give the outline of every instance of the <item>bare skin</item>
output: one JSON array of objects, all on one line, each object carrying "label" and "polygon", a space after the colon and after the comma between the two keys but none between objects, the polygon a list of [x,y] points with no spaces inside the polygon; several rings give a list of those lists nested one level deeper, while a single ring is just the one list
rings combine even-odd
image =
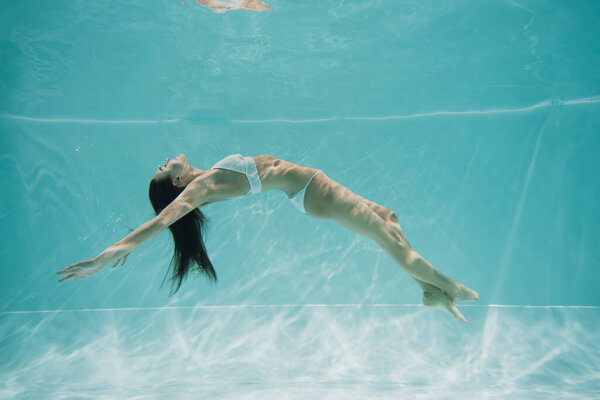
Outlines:
[{"label": "bare skin", "polygon": [[[315,218],[334,220],[349,229],[373,240],[383,249],[417,282],[424,292],[423,305],[445,311],[463,323],[468,321],[457,309],[453,302],[461,301],[478,300],[479,294],[439,272],[410,246],[401,228],[396,214],[388,209],[356,194],[321,172],[315,176],[307,188],[304,203],[308,215]],[[229,170],[217,169],[201,170],[191,166],[183,154],[171,160],[167,159],[164,166],[159,168],[155,175],[169,177],[174,185],[184,188],[183,192],[156,217],[142,225],[118,242],[106,249],[95,258],[77,263],[56,273],[67,275],[59,281],[81,279],[94,274],[110,263],[123,265],[128,254],[143,242],[156,235],[194,209],[211,203],[241,196],[249,191],[250,185],[245,175]],[[316,169],[288,162],[269,155],[253,156],[261,183],[261,191],[280,190],[291,196],[302,188]]]},{"label": "bare skin", "polygon": [[272,8],[265,2],[257,0],[243,0],[239,7],[234,8],[225,4],[219,4],[214,2],[210,0],[194,0],[199,4],[210,8],[216,11],[224,11],[236,9],[240,9],[254,11],[267,11]]},{"label": "bare skin", "polygon": [[[473,301],[479,299],[479,294],[440,273],[420,255],[412,249],[401,228],[396,214],[388,209],[356,194],[328,177],[325,173],[320,172],[307,187],[304,205],[308,215],[317,218],[334,220],[349,229],[373,240],[389,254],[417,282],[424,292],[423,304],[446,312],[462,322],[467,322],[466,318],[460,313],[453,303],[457,301]],[[301,189],[316,169],[302,166],[266,156],[258,156],[255,160],[261,181],[264,177],[273,187],[285,191],[289,196]]]}]

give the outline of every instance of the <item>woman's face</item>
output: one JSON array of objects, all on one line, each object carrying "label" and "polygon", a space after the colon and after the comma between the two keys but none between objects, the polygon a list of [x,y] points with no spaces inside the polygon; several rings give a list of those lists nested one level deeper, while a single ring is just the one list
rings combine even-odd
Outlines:
[{"label": "woman's face", "polygon": [[164,165],[158,167],[158,169],[154,176],[158,178],[169,177],[174,184],[177,184],[177,180],[183,181],[187,172],[191,169],[186,157],[183,153],[171,159],[167,158],[165,161]]}]

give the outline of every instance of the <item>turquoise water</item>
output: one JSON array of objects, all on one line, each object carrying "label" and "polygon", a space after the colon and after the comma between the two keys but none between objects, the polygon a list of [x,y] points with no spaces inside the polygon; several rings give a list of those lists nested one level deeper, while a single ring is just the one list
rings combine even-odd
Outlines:
[{"label": "turquoise water", "polygon": [[[591,399],[600,397],[600,297],[597,291],[600,274],[600,40],[600,2],[518,1],[460,2],[394,1],[272,1],[273,10],[263,13],[239,11],[217,14],[190,1],[34,1],[6,3],[0,16],[0,226],[2,279],[0,283],[0,399],[127,398],[362,399]],[[219,276],[217,286],[193,276],[173,298],[163,280],[173,248],[165,232],[134,251],[123,268],[108,268],[91,278],[58,284],[55,270],[95,255],[153,216],[146,189],[157,165],[182,151],[197,168],[206,169],[229,153],[268,154],[319,169],[357,193],[395,211],[412,246],[441,271],[482,293],[479,303],[460,307],[471,323],[463,326],[446,315],[420,306],[420,289],[373,243],[331,222],[309,218],[296,211],[279,191],[208,205],[203,211],[212,219],[206,246]]]}]

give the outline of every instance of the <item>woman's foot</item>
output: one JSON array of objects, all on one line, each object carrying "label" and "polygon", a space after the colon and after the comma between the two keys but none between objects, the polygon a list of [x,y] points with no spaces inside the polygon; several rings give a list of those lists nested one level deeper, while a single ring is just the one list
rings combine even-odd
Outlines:
[{"label": "woman's foot", "polygon": [[425,283],[426,287],[424,289],[423,300],[423,304],[428,307],[434,308],[445,312],[451,315],[458,320],[463,323],[467,323],[468,321],[464,316],[457,308],[451,298],[442,290],[434,286]]},{"label": "woman's foot", "polygon": [[476,292],[469,288],[459,283],[456,283],[457,287],[453,296],[451,296],[453,302],[464,301],[475,301],[479,299],[480,295]]}]

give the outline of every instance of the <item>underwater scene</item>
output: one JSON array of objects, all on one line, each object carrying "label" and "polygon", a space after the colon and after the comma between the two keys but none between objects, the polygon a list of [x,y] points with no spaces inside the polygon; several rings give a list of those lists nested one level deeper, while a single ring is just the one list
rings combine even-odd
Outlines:
[{"label": "underwater scene", "polygon": [[[157,0],[52,2],[31,0],[6,3],[0,16],[0,270],[0,399],[600,399],[600,29],[600,1],[417,1]],[[232,153],[255,158],[262,154],[322,172],[306,192],[307,216],[290,202],[284,186],[271,188],[261,163],[256,163],[264,191],[246,196],[228,195],[199,208],[206,218],[202,238],[217,278],[215,282],[193,268],[175,293],[172,286],[174,242],[169,232],[152,233],[132,252],[80,280],[76,263],[91,259],[158,216],[149,200],[149,182],[181,153],[197,171],[206,171]],[[456,305],[468,324],[423,303],[424,290],[411,270],[353,224],[358,212],[320,219],[310,204],[325,176],[365,199],[393,212],[411,247],[440,272],[480,294],[478,301],[462,301],[438,284],[436,295]]]}]

